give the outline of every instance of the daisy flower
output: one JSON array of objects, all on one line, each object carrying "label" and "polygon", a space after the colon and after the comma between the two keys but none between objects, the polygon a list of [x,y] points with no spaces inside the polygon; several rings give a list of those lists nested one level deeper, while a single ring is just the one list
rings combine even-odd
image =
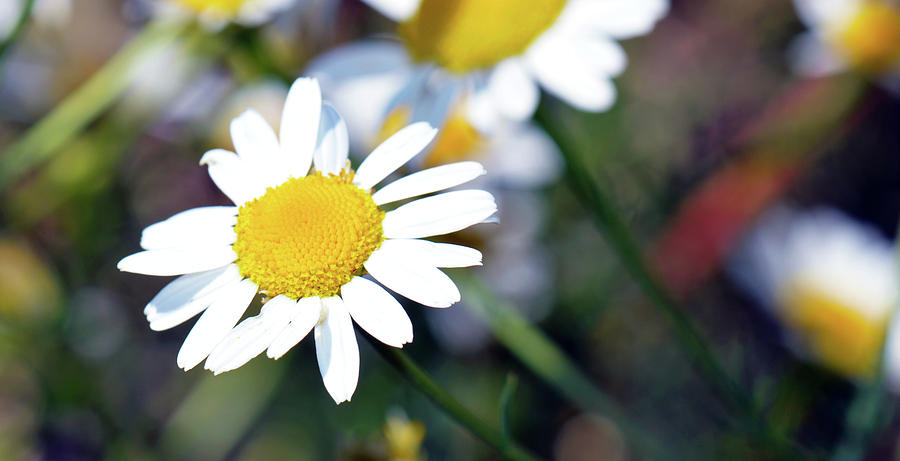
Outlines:
[{"label": "daisy flower", "polygon": [[[412,323],[397,300],[365,274],[402,296],[430,307],[448,307],[461,299],[456,285],[439,268],[481,265],[481,253],[468,247],[430,242],[421,238],[454,232],[489,219],[497,210],[492,194],[479,190],[460,190],[419,198],[386,212],[384,206],[457,186],[486,173],[477,162],[460,162],[428,169],[396,180],[374,192],[372,188],[419,153],[434,137],[436,130],[424,123],[408,125],[374,149],[355,172],[349,168],[347,127],[335,109],[322,101],[318,81],[301,77],[290,88],[282,114],[279,137],[256,111],[248,111],[231,121],[231,135],[237,154],[216,148],[201,158],[214,182],[236,205],[190,209],[144,229],[140,240],[143,251],[122,259],[117,266],[123,271],[160,276],[182,275],[160,291],[144,309],[152,330],[169,329],[202,312],[178,353],[177,364],[187,371],[206,359],[205,367],[216,374],[237,368],[265,350],[270,358],[279,358],[313,330],[318,362],[327,391],[337,403],[350,400],[358,381],[359,355],[353,322],[387,345],[398,347],[413,340]],[[258,314],[240,321],[257,292],[266,300]]]},{"label": "daisy flower", "polygon": [[203,23],[212,28],[220,28],[228,23],[232,22],[247,26],[253,26],[261,24],[269,20],[275,13],[286,9],[293,5],[296,0],[155,0],[162,14],[195,16]]},{"label": "daisy flower", "polygon": [[413,114],[432,106],[455,107],[460,98],[465,97],[468,116],[479,130],[490,130],[499,119],[525,120],[532,115],[538,103],[540,86],[579,109],[594,112],[604,111],[613,104],[617,92],[610,79],[620,74],[625,67],[626,55],[616,40],[647,34],[668,9],[668,0],[544,0],[528,2],[527,7],[514,0],[475,1],[409,0],[367,0],[369,4],[398,22],[398,42],[375,42],[353,44],[332,51],[328,59],[334,63],[331,69],[346,76],[371,77],[376,84],[399,79],[402,83],[386,116],[399,107]]},{"label": "daisy flower", "polygon": [[831,74],[849,69],[880,79],[896,79],[900,74],[900,4],[890,0],[793,0],[799,17],[810,29],[797,38],[792,45],[789,56],[796,71],[804,75],[819,76]]},{"label": "daisy flower", "polygon": [[[800,354],[846,376],[860,378],[871,376],[878,364],[891,316],[900,298],[894,246],[874,230],[836,211],[825,209],[803,212],[778,207],[764,216],[739,249],[730,267],[737,282],[758,299],[785,328],[789,345]],[[888,362],[900,360],[899,356],[888,358]]]}]

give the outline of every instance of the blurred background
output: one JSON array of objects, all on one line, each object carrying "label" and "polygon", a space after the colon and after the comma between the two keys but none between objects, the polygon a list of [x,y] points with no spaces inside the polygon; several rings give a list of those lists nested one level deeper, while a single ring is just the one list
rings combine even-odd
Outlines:
[{"label": "blurred background", "polygon": [[[492,186],[500,202],[500,223],[459,237],[485,251],[485,267],[449,272],[461,285],[463,303],[438,312],[407,302],[417,339],[403,350],[469,409],[494,428],[507,423],[511,436],[544,460],[711,459],[900,459],[898,397],[879,369],[892,370],[889,352],[878,367],[890,314],[878,317],[871,331],[816,303],[813,318],[778,312],[785,300],[753,280],[782,274],[769,266],[751,267],[754,238],[780,209],[783,216],[826,210],[840,217],[813,226],[856,226],[891,255],[900,214],[900,97],[872,76],[847,72],[823,78],[803,78],[791,70],[788,49],[805,27],[788,0],[744,2],[673,0],[668,14],[648,35],[623,42],[630,63],[615,83],[619,94],[613,109],[596,115],[580,112],[544,93],[536,121],[559,148],[559,167],[535,188],[502,183]],[[12,33],[25,1],[1,0],[0,33],[12,38],[0,61],[0,460],[489,460],[500,456],[443,413],[360,338],[362,367],[353,401],[336,407],[322,386],[312,341],[303,341],[280,361],[257,358],[240,369],[215,377],[200,368],[184,373],[174,362],[191,322],[164,332],[151,332],[141,311],[168,279],[119,273],[116,262],[137,250],[142,228],[187,208],[228,203],[197,161],[211,147],[229,147],[227,122],[247,106],[277,117],[289,84],[315,55],[358,38],[392,33],[393,23],[359,1],[302,1],[260,27],[229,25],[214,31],[195,25],[171,35],[145,0],[38,0],[20,33]],[[684,330],[661,310],[649,284],[663,288],[758,409],[760,427],[747,427],[709,379],[695,353],[682,347]],[[560,392],[521,349],[536,343],[511,344],[516,327],[538,332],[576,367],[588,386]],[[622,239],[596,211],[613,205],[653,281],[635,278],[634,260],[623,259]],[[836,281],[861,289],[874,274],[852,254],[834,263],[824,242],[808,250],[851,274]],[[876,364],[850,372],[814,345],[827,341],[840,354],[866,333],[876,339],[847,361]],[[585,194],[579,181],[587,176],[607,201]],[[34,131],[27,151],[10,149]],[[48,128],[37,124],[50,113],[60,118]],[[87,92],[73,105],[68,97],[87,84]]]}]

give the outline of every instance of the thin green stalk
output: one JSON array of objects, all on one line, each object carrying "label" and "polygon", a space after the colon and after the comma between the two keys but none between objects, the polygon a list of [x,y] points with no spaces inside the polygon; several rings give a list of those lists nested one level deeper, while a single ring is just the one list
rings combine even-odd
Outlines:
[{"label": "thin green stalk", "polygon": [[539,121],[559,146],[565,161],[567,177],[572,189],[590,212],[598,228],[604,235],[627,271],[654,305],[669,321],[676,338],[717,394],[734,410],[740,413],[743,426],[757,438],[769,445],[782,457],[795,456],[784,451],[786,443],[765,422],[751,397],[730,375],[707,341],[684,312],[679,304],[645,262],[642,251],[614,203],[592,178],[581,158],[577,155],[567,136],[562,135],[561,129],[543,109],[536,114]]},{"label": "thin green stalk", "polygon": [[475,277],[465,273],[458,273],[453,276],[466,294],[465,306],[484,319],[491,328],[495,338],[535,374],[586,413],[599,414],[613,421],[619,428],[634,451],[646,458],[658,461],[684,459],[677,456],[678,450],[663,450],[652,440],[646,436],[643,429],[632,423],[618,404],[597,387],[559,347],[542,332],[533,326],[511,307],[499,299]]},{"label": "thin green stalk", "polygon": [[20,36],[24,33],[28,19],[31,15],[34,6],[35,0],[26,0],[19,17],[13,29],[4,41],[0,45],[0,61],[3,57],[7,53],[18,40]]},{"label": "thin green stalk", "polygon": [[539,459],[514,442],[505,440],[501,432],[489,426],[463,406],[455,399],[440,387],[427,373],[416,365],[402,350],[386,346],[368,336],[364,335],[383,358],[433,402],[461,425],[493,447],[496,451],[506,459],[513,461],[535,461]]},{"label": "thin green stalk", "polygon": [[135,64],[149,52],[174,40],[187,28],[187,23],[158,21],[148,25],[141,31],[83,85],[69,96],[0,155],[0,193],[5,192],[19,176],[45,161],[87,126],[117,99],[133,79]]}]

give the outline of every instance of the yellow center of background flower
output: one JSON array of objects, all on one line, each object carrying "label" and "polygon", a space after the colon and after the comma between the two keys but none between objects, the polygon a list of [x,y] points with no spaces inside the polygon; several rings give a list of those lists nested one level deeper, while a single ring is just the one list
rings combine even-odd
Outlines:
[{"label": "yellow center of background flower", "polygon": [[174,0],[178,3],[197,13],[200,13],[206,11],[213,11],[217,13],[232,16],[237,15],[246,0]]},{"label": "yellow center of background flower", "polygon": [[565,5],[565,0],[533,0],[526,2],[518,0],[423,0],[414,18],[399,26],[398,31],[406,43],[413,58],[420,61],[434,61],[450,71],[461,73],[493,65],[508,57],[520,54],[543,32],[553,24]]},{"label": "yellow center of background flower", "polygon": [[369,194],[352,184],[352,173],[342,172],[341,176],[326,176],[316,174],[301,178],[293,178],[240,208],[235,229],[238,238],[233,247],[238,256],[237,264],[241,274],[258,285],[261,291],[272,297],[282,294],[294,299],[312,296],[327,297],[339,294],[340,287],[362,270],[363,264],[383,241],[382,221],[385,213],[377,207]]},{"label": "yellow center of background flower", "polygon": [[[433,167],[456,162],[476,159],[485,140],[483,136],[468,122],[462,110],[456,108],[445,121],[438,134],[435,142],[424,158],[424,167]],[[389,113],[382,124],[373,146],[376,146],[404,127],[411,123],[410,110],[404,106],[399,106]]]},{"label": "yellow center of background flower", "polygon": [[783,314],[787,323],[804,339],[814,357],[827,367],[844,375],[852,377],[868,377],[874,372],[880,356],[887,326],[887,314],[881,318],[873,318],[864,314],[860,309],[826,292],[818,285],[800,280],[793,280],[787,284],[780,301],[784,309]]},{"label": "yellow center of background flower", "polygon": [[837,47],[842,54],[853,66],[862,71],[872,73],[880,73],[886,71],[900,63],[900,10],[895,6],[882,1],[869,1],[862,4],[856,14],[849,21],[844,28],[836,33],[834,38]]}]

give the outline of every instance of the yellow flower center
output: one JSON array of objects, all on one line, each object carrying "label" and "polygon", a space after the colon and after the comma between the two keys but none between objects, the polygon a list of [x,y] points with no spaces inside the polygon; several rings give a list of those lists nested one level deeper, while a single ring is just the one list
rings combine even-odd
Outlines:
[{"label": "yellow flower center", "polygon": [[174,0],[195,13],[200,13],[208,11],[214,12],[218,14],[229,16],[235,16],[240,10],[246,0]]},{"label": "yellow flower center", "polygon": [[[820,285],[798,279],[788,282],[780,300],[784,309],[785,320],[804,340],[814,358],[826,366],[842,374],[853,377],[868,377],[874,372],[880,355],[888,321],[887,314],[875,318],[862,312],[859,308],[824,291]],[[887,305],[883,312],[891,311]]]},{"label": "yellow flower center", "polygon": [[[424,158],[424,167],[432,167],[460,161],[476,159],[484,142],[484,138],[467,120],[461,110],[455,110],[447,119],[440,129],[433,147]],[[392,110],[385,119],[379,131],[377,141],[372,145],[377,145],[410,123],[410,110],[403,105]]]},{"label": "yellow flower center", "polygon": [[835,33],[833,39],[840,53],[855,67],[863,72],[874,73],[880,73],[890,69],[900,62],[900,10],[895,6],[883,1],[866,1],[859,8],[856,14],[848,21],[844,27]]},{"label": "yellow flower center", "polygon": [[262,196],[240,207],[235,229],[237,239],[233,247],[238,256],[237,262],[241,275],[256,283],[262,292],[272,297],[282,294],[294,299],[312,296],[327,297],[339,294],[340,288],[363,269],[363,264],[380,245],[383,240],[382,222],[385,214],[373,201],[370,194],[351,184],[353,173],[344,171],[338,176],[324,176],[318,173],[302,178],[293,178],[275,188],[271,188]]},{"label": "yellow flower center", "polygon": [[398,27],[399,35],[403,38],[413,58],[420,61],[433,61],[451,71],[461,73],[490,66],[508,57],[520,54],[543,32],[553,24],[565,5],[565,0],[532,0],[524,3],[520,0],[423,0],[416,15]]}]

